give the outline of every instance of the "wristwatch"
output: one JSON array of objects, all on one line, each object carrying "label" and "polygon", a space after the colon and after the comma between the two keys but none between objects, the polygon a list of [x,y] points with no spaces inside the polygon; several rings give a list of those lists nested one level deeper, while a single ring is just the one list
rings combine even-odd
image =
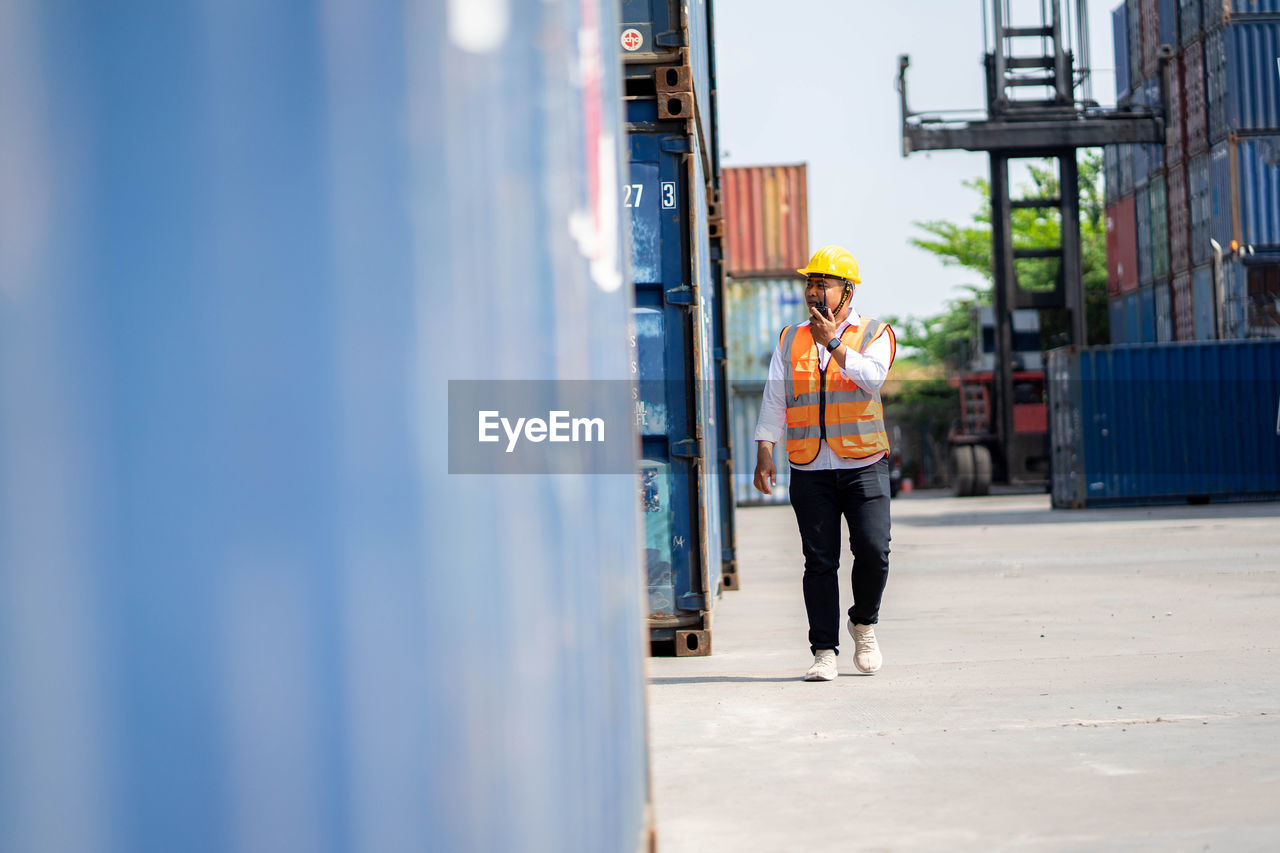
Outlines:
[{"label": "wristwatch", "polygon": [[841,346],[841,340],[838,336],[831,339],[826,345],[828,350],[833,353],[837,349]]}]

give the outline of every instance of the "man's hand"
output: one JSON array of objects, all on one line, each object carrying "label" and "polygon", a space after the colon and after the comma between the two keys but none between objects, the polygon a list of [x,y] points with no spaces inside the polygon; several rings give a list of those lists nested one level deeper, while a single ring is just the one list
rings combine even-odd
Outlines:
[{"label": "man's hand", "polygon": [[820,347],[825,348],[828,342],[837,336],[839,325],[831,314],[829,308],[820,313],[816,307],[810,306],[809,311],[809,318],[812,336],[816,344]]},{"label": "man's hand", "polygon": [[766,495],[772,495],[772,487],[776,486],[777,474],[776,467],[773,461],[772,454],[774,443],[762,441],[758,443],[758,452],[754,478],[754,485],[757,490]]}]

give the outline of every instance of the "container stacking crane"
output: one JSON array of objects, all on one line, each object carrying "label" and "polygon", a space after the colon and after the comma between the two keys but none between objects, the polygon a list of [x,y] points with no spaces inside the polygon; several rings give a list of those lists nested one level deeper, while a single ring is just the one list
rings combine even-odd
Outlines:
[{"label": "container stacking crane", "polygon": [[[1086,341],[1076,149],[1116,143],[1164,143],[1164,117],[1160,108],[1103,109],[1091,98],[1086,0],[1075,0],[1074,15],[1064,16],[1062,0],[988,0],[984,4],[984,57],[987,101],[985,113],[962,119],[954,113],[914,113],[908,108],[906,78],[909,56],[900,55],[897,86],[900,95],[903,156],[930,150],[987,151],[990,161],[995,359],[992,387],[995,427],[993,438],[997,479],[1011,480],[1014,435],[1012,321],[1014,310],[1065,308],[1069,314],[1069,343],[1082,346]],[[1009,162],[1031,158],[1058,162],[1059,198],[1010,199]],[[1013,248],[1010,214],[1018,207],[1060,212],[1061,241],[1058,247]],[[1032,291],[1018,285],[1018,260],[1057,258],[1058,276],[1053,290]],[[1069,49],[1073,34],[1077,50]]]}]

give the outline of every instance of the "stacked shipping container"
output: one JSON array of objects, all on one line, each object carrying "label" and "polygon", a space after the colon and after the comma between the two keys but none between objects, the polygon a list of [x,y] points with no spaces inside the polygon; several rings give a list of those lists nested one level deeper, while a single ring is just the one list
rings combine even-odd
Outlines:
[{"label": "stacked shipping container", "polygon": [[[1122,105],[1166,110],[1166,145],[1113,145],[1106,151],[1109,292],[1113,301],[1111,312],[1126,332],[1112,337],[1129,343],[1280,335],[1275,319],[1277,299],[1271,270],[1280,268],[1280,41],[1280,0],[1131,0],[1113,9],[1117,89]],[[1161,47],[1167,45],[1173,54],[1162,62]],[[1127,270],[1136,266],[1136,285]]]},{"label": "stacked shipping container", "polygon": [[710,6],[707,2],[666,0],[626,0],[618,33],[625,69],[625,107],[631,172],[619,199],[630,220],[635,297],[633,363],[639,382],[636,418],[641,438],[640,473],[648,580],[650,640],[673,643],[678,656],[711,653],[711,612],[719,590],[737,587],[734,547],[731,444],[725,346],[722,238],[719,214],[720,187]]},{"label": "stacked shipping container", "polygon": [[756,449],[753,436],[769,362],[783,326],[801,320],[805,314],[803,280],[794,272],[808,260],[807,201],[807,167],[803,165],[730,168],[724,170],[724,197],[729,338],[729,363],[734,431],[734,494],[738,503],[787,503],[790,468],[781,447],[774,449],[779,481],[771,496],[760,495],[752,486]]}]

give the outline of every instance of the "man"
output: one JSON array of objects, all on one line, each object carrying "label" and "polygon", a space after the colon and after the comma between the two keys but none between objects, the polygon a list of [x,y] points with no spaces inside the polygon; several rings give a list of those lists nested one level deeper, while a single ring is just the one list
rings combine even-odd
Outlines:
[{"label": "man", "polygon": [[757,490],[770,495],[777,479],[772,455],[775,444],[784,440],[791,471],[790,497],[801,535],[804,558],[803,591],[809,626],[809,644],[815,659],[804,680],[829,682],[837,676],[840,598],[838,577],[841,515],[848,521],[853,559],[852,580],[853,598],[847,625],[855,644],[854,665],[859,672],[873,675],[883,664],[874,631],[887,578],[890,534],[889,446],[879,393],[897,349],[890,326],[858,315],[853,308],[854,287],[861,282],[857,261],[841,246],[825,246],[798,272],[806,277],[807,322],[784,328],[773,354],[755,434],[758,450],[754,481]]}]

